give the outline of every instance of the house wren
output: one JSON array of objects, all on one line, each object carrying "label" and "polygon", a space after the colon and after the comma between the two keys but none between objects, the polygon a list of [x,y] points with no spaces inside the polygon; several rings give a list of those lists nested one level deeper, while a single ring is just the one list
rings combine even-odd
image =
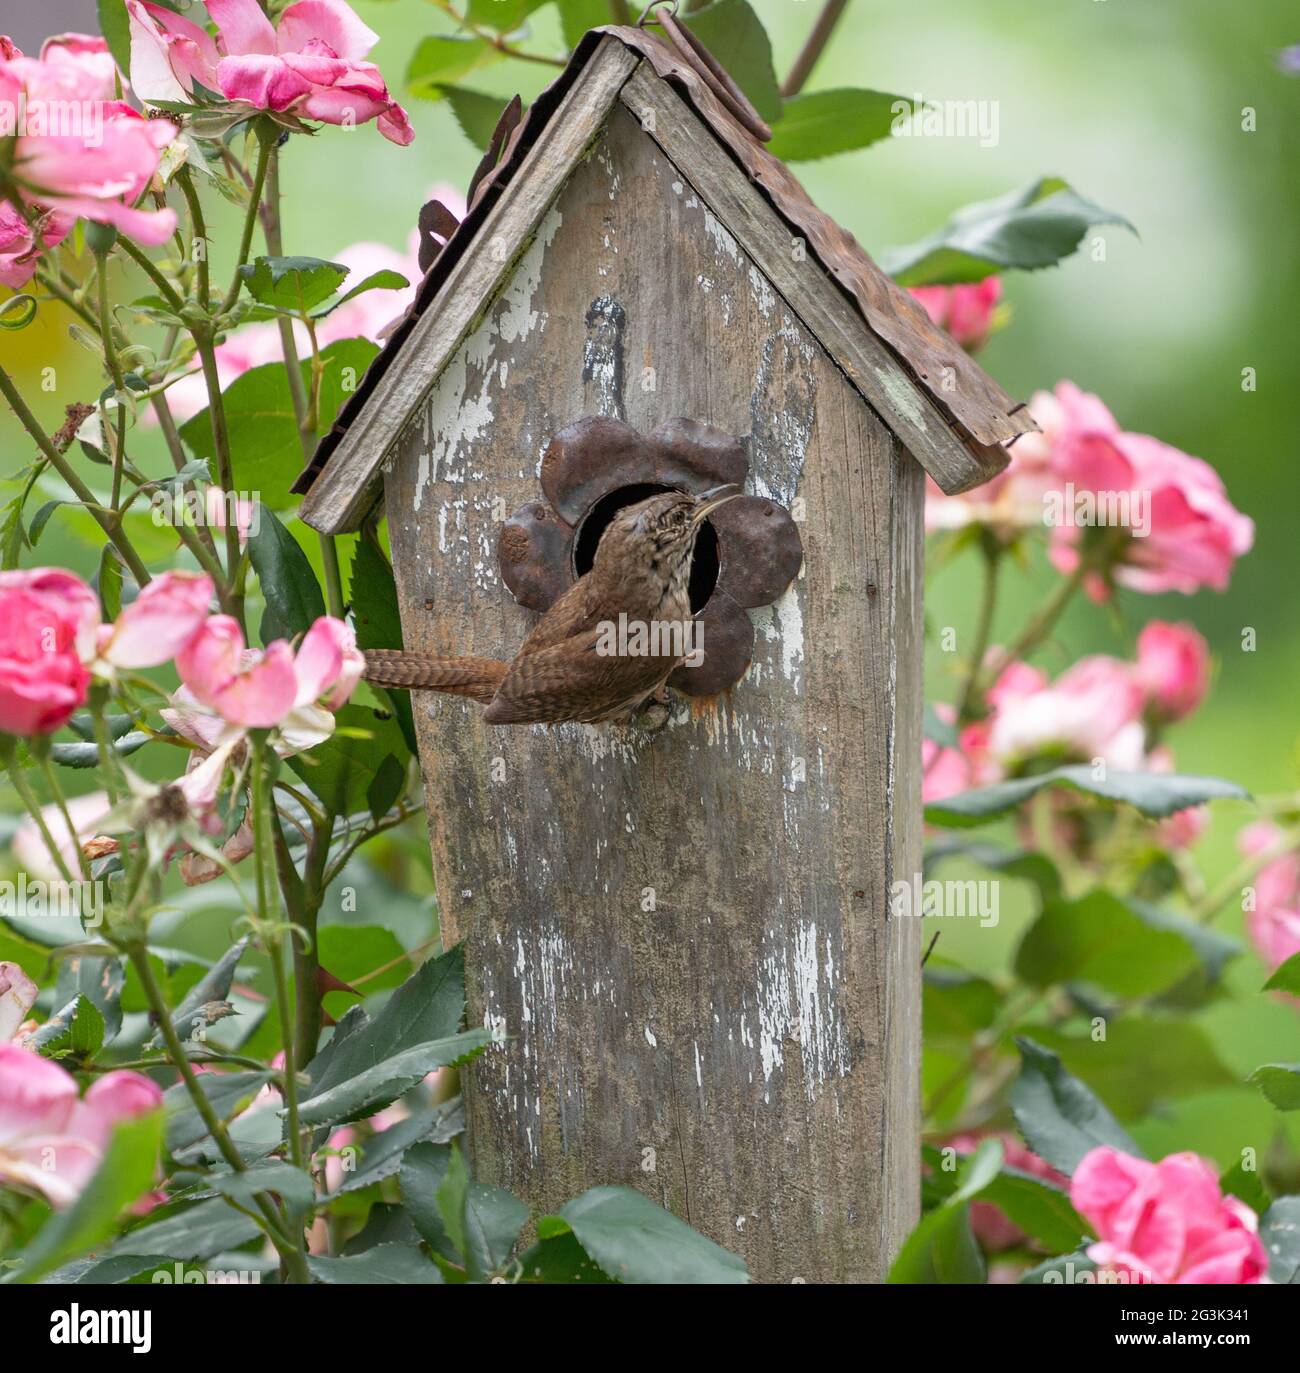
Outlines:
[{"label": "house wren", "polygon": [[718,507],[743,493],[734,486],[723,486],[697,497],[670,490],[619,510],[603,532],[591,567],[544,614],[511,661],[465,656],[444,658],[402,651],[367,650],[364,679],[381,686],[435,690],[469,697],[486,705],[485,719],[491,723],[627,722],[644,701],[661,690],[669,676],[690,652],[695,628],[688,594],[692,557],[701,523]]}]

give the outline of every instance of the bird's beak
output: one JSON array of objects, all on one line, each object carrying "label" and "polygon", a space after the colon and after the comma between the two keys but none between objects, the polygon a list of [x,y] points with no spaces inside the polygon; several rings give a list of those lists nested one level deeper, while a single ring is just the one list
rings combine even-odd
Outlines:
[{"label": "bird's beak", "polygon": [[697,525],[722,505],[744,494],[741,488],[733,484],[724,484],[706,491],[696,498],[697,503],[692,515],[692,524]]}]

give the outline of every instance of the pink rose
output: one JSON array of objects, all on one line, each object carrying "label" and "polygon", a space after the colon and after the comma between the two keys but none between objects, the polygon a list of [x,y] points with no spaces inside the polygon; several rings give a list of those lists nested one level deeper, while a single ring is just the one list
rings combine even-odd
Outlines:
[{"label": "pink rose", "polygon": [[[1271,971],[1300,951],[1300,854],[1293,849],[1282,853],[1258,872],[1253,883],[1253,908],[1247,914],[1248,933],[1262,960]],[[1238,847],[1243,856],[1252,857],[1283,846],[1284,832],[1269,821],[1258,821],[1246,827],[1238,836]]]},{"label": "pink rose", "polygon": [[115,1070],[97,1078],[80,1100],[75,1080],[63,1068],[18,1045],[0,1043],[0,1180],[41,1191],[55,1207],[64,1208],[77,1198],[98,1167],[114,1126],[161,1107],[162,1091],[149,1079],[133,1071]]},{"label": "pink rose", "polygon": [[361,676],[365,660],[356,647],[354,632],[344,623],[329,616],[320,617],[306,633],[296,654],[285,640],[274,641],[264,650],[247,649],[238,623],[227,615],[212,616],[176,658],[183,689],[173,696],[173,709],[162,714],[177,730],[210,746],[232,733],[198,723],[205,707],[238,732],[251,728],[278,728],[291,753],[312,747],[333,733],[333,713],[349,698]]},{"label": "pink rose", "polygon": [[0,960],[0,1043],[7,1043],[17,1035],[37,997],[38,987],[17,963]]},{"label": "pink rose", "polygon": [[390,96],[378,67],[364,59],[378,38],[342,0],[299,0],[280,14],[277,28],[254,0],[210,0],[206,7],[218,30],[216,41],[198,26],[163,7],[138,0],[126,0],[131,32],[133,86],[144,101],[184,100],[197,82],[235,102],[332,124],[351,125],[375,119],[381,134],[402,146],[415,137],[404,109]]},{"label": "pink rose", "polygon": [[[5,161],[12,194],[42,227],[40,247],[47,247],[64,235],[77,217],[113,226],[145,244],[160,244],[173,234],[177,220],[172,209],[140,209],[134,203],[155,176],[161,150],[175,138],[176,127],[167,120],[149,120],[125,103],[113,100],[111,62],[93,39],[67,37],[47,43],[42,61],[16,54],[0,62],[0,101],[17,110],[21,104],[28,112],[29,128],[35,111],[46,112],[44,132],[17,132]],[[28,259],[39,245],[27,248]]]},{"label": "pink rose", "polygon": [[212,580],[205,574],[182,571],[168,571],[149,582],[129,605],[123,608],[114,624],[101,626],[98,634],[97,655],[100,663],[110,668],[133,669],[157,666],[173,659],[195,635],[207,618],[214,591]]},{"label": "pink rose", "polygon": [[32,210],[30,219],[10,202],[0,202],[0,282],[18,291],[34,276],[40,255],[44,250],[54,247],[66,237],[75,221],[69,216]]},{"label": "pink rose", "polygon": [[1205,697],[1209,682],[1209,651],[1205,638],[1191,625],[1151,621],[1142,629],[1137,642],[1137,676],[1157,714],[1166,721],[1176,721],[1192,713]]},{"label": "pink rose", "polygon": [[1101,1268],[1141,1281],[1163,1284],[1256,1284],[1266,1279],[1268,1259],[1258,1234],[1255,1212],[1236,1198],[1221,1196],[1215,1168],[1192,1153],[1174,1154],[1154,1164],[1101,1145],[1088,1153],[1076,1167],[1070,1190],[1072,1205],[1093,1224],[1099,1238],[1086,1252]]},{"label": "pink rose", "polygon": [[92,651],[99,606],[93,593],[77,576],[59,569],[46,569],[0,572],[0,732],[24,736],[49,733],[61,727],[85,700],[89,676],[85,663]]},{"label": "pink rose", "polygon": [[1043,753],[1061,753],[1067,761],[1089,761],[1099,757],[1113,767],[1125,770],[1141,768],[1145,755],[1145,732],[1141,719],[1145,696],[1130,665],[1102,654],[1080,660],[1049,686],[1035,670],[1015,663],[1005,671],[988,694],[993,713],[988,740],[989,753],[1006,765]]},{"label": "pink rose", "polygon": [[117,69],[106,40],[98,35],[71,32],[48,37],[42,45],[39,55],[41,62],[53,67],[71,67],[85,81],[87,89],[97,91],[102,99],[112,100],[116,91]]},{"label": "pink rose", "polygon": [[959,345],[972,352],[982,347],[989,337],[993,313],[1002,295],[1002,279],[995,275],[973,284],[908,288],[910,294],[923,306],[933,323],[946,330]]}]

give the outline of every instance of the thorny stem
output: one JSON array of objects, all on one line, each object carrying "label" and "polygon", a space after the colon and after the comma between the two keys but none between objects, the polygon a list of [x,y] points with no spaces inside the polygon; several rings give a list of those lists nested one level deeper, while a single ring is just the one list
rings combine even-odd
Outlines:
[{"label": "thorny stem", "polygon": [[974,718],[978,705],[978,684],[984,659],[989,645],[996,604],[998,574],[1001,563],[1001,550],[984,547],[983,552],[983,579],[980,609],[964,687],[959,700],[956,724],[959,728]]},{"label": "thorny stem", "polygon": [[248,209],[245,216],[235,270],[231,285],[221,305],[220,313],[225,315],[233,306],[238,296],[242,280],[239,269],[245,264],[250,250],[255,222],[257,218],[269,162],[275,147],[276,140],[275,133],[259,133],[258,155],[252,184]]},{"label": "thorny stem", "polygon": [[50,764],[44,745],[44,740],[35,743],[32,749],[47,787],[54,800],[67,831],[73,850],[77,857],[80,873],[83,880],[89,881],[91,876],[90,865],[80,842],[68,808],[66,798]]},{"label": "thorny stem", "polygon": [[0,391],[42,453],[88,510],[120,554],[140,587],[146,586],[151,579],[150,574],[113,514],[99,506],[94,495],[42,428],[28,407],[6,370],[0,366]]},{"label": "thorny stem", "polygon": [[[230,442],[211,330],[205,325],[195,331],[194,335],[209,396],[209,413],[218,468],[218,484],[224,492],[233,492],[234,484]],[[225,535],[227,569],[232,603],[242,608],[238,571],[241,556],[237,518],[226,522]]]},{"label": "thorny stem", "polygon": [[456,10],[448,0],[433,0],[434,5],[453,19],[459,26],[467,30],[506,56],[535,63],[562,68],[566,65],[566,60],[525,51],[512,45],[500,34],[491,29],[480,26]]},{"label": "thorny stem", "polygon": [[206,311],[210,304],[210,282],[208,252],[208,237],[201,203],[188,168],[183,166],[177,178],[190,211],[193,243],[203,243],[197,262],[197,289],[199,305]]},{"label": "thorny stem", "polygon": [[11,737],[0,736],[0,747],[4,752],[10,776],[16,791],[33,820],[55,864],[64,880],[70,884],[75,881],[62,851],[56,843],[45,819],[40,802],[28,783],[24,770],[17,764],[15,745]]},{"label": "thorny stem", "polygon": [[157,287],[171,309],[178,312],[183,306],[183,300],[166,278],[147,255],[130,238],[120,237],[117,241],[128,255],[146,274]]}]

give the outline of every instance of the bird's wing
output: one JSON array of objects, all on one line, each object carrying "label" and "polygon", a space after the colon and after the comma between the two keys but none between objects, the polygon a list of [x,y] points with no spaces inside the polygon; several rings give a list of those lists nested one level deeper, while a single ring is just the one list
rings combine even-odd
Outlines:
[{"label": "bird's wing", "polygon": [[523,657],[574,637],[596,626],[598,617],[589,601],[590,574],[585,574],[562,594],[548,609],[524,640],[516,657]]},{"label": "bird's wing", "polygon": [[597,626],[562,642],[516,657],[484,716],[489,723],[558,723],[566,721],[596,721],[619,712],[621,708],[653,690],[666,676],[676,661],[658,657],[621,657],[596,651],[604,632]]}]

